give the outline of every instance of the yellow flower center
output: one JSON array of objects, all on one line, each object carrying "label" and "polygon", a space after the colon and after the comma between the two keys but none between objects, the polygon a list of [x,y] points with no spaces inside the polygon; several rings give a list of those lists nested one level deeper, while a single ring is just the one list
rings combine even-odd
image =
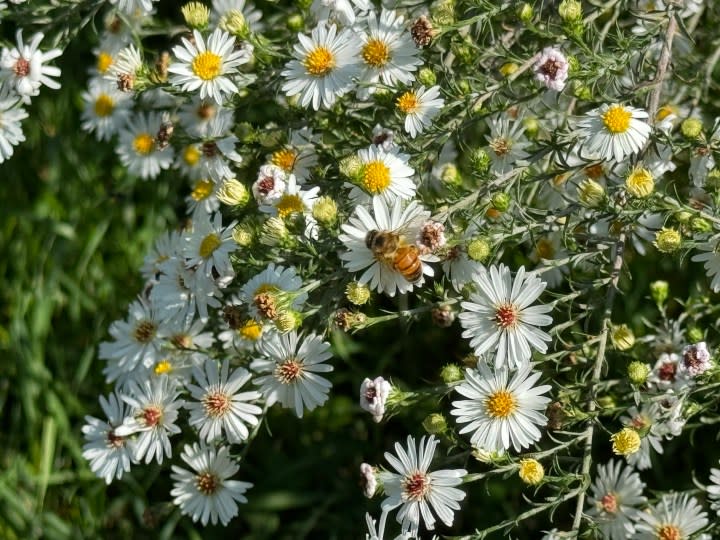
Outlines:
[{"label": "yellow flower center", "polygon": [[623,133],[628,130],[632,116],[632,113],[620,105],[612,105],[601,117],[604,125],[610,133],[615,134]]},{"label": "yellow flower center", "polygon": [[386,43],[377,38],[373,38],[368,40],[367,44],[363,47],[362,54],[365,63],[373,67],[379,68],[385,65],[390,58],[390,50]]},{"label": "yellow flower center", "polygon": [[649,196],[654,191],[654,179],[652,173],[645,168],[637,167],[630,173],[626,180],[626,187],[629,193],[634,196],[640,198]]},{"label": "yellow flower center", "polygon": [[199,250],[199,255],[203,258],[208,258],[222,243],[220,238],[216,233],[211,233],[204,238],[201,243]]},{"label": "yellow flower center", "polygon": [[171,373],[172,369],[172,364],[167,360],[161,360],[155,365],[154,369],[154,373],[159,376],[159,375]]},{"label": "yellow flower center", "polygon": [[195,185],[191,194],[192,200],[199,201],[204,200],[212,194],[214,186],[213,182],[206,179],[200,179]]},{"label": "yellow flower center", "polygon": [[499,390],[489,396],[485,402],[486,410],[489,415],[495,418],[506,418],[512,414],[517,407],[517,402],[515,397],[509,392],[505,390]]},{"label": "yellow flower center", "polygon": [[554,247],[551,241],[546,238],[541,238],[536,245],[536,252],[538,257],[545,259],[552,259],[554,255]]},{"label": "yellow flower center", "polygon": [[183,155],[183,159],[186,164],[191,167],[195,166],[198,162],[200,160],[201,154],[200,150],[194,145],[188,145],[184,150]]},{"label": "yellow flower center", "polygon": [[634,429],[628,428],[623,428],[622,430],[611,436],[613,452],[618,455],[626,456],[635,453],[640,449],[641,441],[639,434]]},{"label": "yellow flower center", "polygon": [[302,200],[298,195],[286,194],[281,197],[281,198],[276,205],[279,217],[283,219],[292,214],[299,213],[304,210],[304,205]]},{"label": "yellow flower center", "polygon": [[134,139],[132,144],[133,148],[137,154],[144,155],[148,155],[153,151],[155,143],[153,137],[148,133],[139,133]]},{"label": "yellow flower center", "polygon": [[656,115],[656,119],[661,121],[673,114],[677,114],[677,108],[672,105],[667,104],[669,105],[661,106]]},{"label": "yellow flower center", "polygon": [[364,166],[362,176],[362,184],[366,191],[374,194],[384,192],[390,184],[391,180],[389,168],[381,161],[371,161]]},{"label": "yellow flower center", "polygon": [[513,143],[511,139],[504,137],[497,137],[491,141],[490,140],[489,146],[498,157],[501,157],[508,154],[512,149]]},{"label": "yellow flower center", "polygon": [[666,524],[658,528],[657,533],[657,540],[681,540],[682,536],[678,526]]},{"label": "yellow flower center", "polygon": [[407,114],[411,114],[416,112],[419,108],[420,104],[418,99],[416,95],[413,91],[406,92],[397,99],[396,106],[402,113]]},{"label": "yellow flower center", "polygon": [[106,117],[111,115],[113,111],[115,106],[114,101],[108,94],[102,93],[97,98],[94,105],[94,111],[97,117]]},{"label": "yellow flower center", "polygon": [[207,81],[212,80],[221,75],[222,57],[210,51],[205,51],[198,54],[192,61],[191,66],[193,73],[201,79]]},{"label": "yellow flower center", "polygon": [[277,365],[274,371],[274,374],[277,380],[282,384],[291,384],[303,376],[304,368],[303,362],[291,357],[286,359],[283,363]]},{"label": "yellow flower center", "polygon": [[541,463],[534,459],[522,459],[520,462],[519,475],[522,481],[530,485],[535,485],[541,482],[544,477],[544,469]]},{"label": "yellow flower center", "polygon": [[250,319],[243,324],[238,330],[238,331],[243,338],[251,341],[255,341],[259,339],[262,334],[262,327],[256,320]]},{"label": "yellow flower center", "polygon": [[330,50],[323,46],[319,46],[308,53],[303,62],[303,64],[309,74],[320,77],[326,75],[334,68],[336,63],[335,58]]},{"label": "yellow flower center", "polygon": [[297,158],[297,154],[294,150],[290,149],[282,149],[273,153],[271,157],[271,163],[282,169],[288,173],[292,172],[295,162]]},{"label": "yellow flower center", "polygon": [[113,62],[113,58],[108,52],[102,52],[98,55],[96,67],[99,73],[103,74],[106,73],[109,68]]}]

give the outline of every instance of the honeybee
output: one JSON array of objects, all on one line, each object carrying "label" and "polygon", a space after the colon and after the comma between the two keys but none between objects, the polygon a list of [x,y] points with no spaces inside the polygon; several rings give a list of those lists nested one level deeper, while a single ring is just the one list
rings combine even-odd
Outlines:
[{"label": "honeybee", "polygon": [[423,276],[423,269],[419,249],[416,245],[407,243],[404,236],[394,231],[384,231],[372,230],[367,233],[365,240],[366,245],[377,259],[399,273],[410,283],[418,281]]}]

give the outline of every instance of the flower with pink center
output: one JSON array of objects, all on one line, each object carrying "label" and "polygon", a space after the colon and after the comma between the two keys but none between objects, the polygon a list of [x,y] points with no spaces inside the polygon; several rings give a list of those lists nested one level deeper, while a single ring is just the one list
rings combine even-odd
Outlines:
[{"label": "flower with pink center", "polygon": [[360,406],[365,410],[371,413],[375,422],[380,422],[385,412],[385,405],[391,390],[391,385],[382,377],[378,377],[373,380],[365,378],[360,387]]},{"label": "flower with pink center", "polygon": [[395,455],[386,452],[385,457],[396,472],[385,471],[379,474],[387,497],[382,504],[383,513],[399,507],[396,519],[402,526],[402,531],[416,538],[422,520],[427,530],[433,530],[436,522],[433,511],[445,525],[452,526],[454,517],[453,513],[460,508],[459,502],[465,498],[465,492],[453,486],[460,485],[467,471],[462,469],[446,470],[428,472],[436,448],[439,442],[432,436],[427,439],[423,437],[417,447],[413,436],[408,436],[406,449],[398,443],[395,444]]},{"label": "flower with pink center", "polygon": [[706,527],[709,523],[707,514],[697,499],[685,493],[671,493],[663,496],[661,500],[646,511],[637,513],[636,533],[632,538],[640,540],[683,540],[695,537],[695,533]]},{"label": "flower with pink center", "polygon": [[259,205],[270,205],[281,197],[285,191],[288,178],[284,170],[275,165],[264,165],[260,167],[256,181],[252,184],[252,192],[255,199]]},{"label": "flower with pink center", "polygon": [[564,55],[558,49],[551,47],[546,47],[539,56],[534,66],[535,78],[542,83],[548,88],[559,92],[564,89],[568,76],[569,63]]},{"label": "flower with pink center", "polygon": [[693,345],[689,345],[684,348],[682,359],[678,364],[678,372],[693,378],[701,375],[711,367],[711,356],[704,341]]},{"label": "flower with pink center", "polygon": [[0,55],[0,80],[5,80],[26,103],[30,103],[30,97],[39,95],[40,87],[44,85],[52,89],[59,89],[60,85],[53,77],[60,77],[61,71],[58,67],[42,65],[47,62],[58,57],[63,53],[60,49],[53,49],[44,53],[39,50],[39,46],[44,37],[43,33],[36,33],[29,43],[24,43],[22,35],[22,28],[16,34],[17,47],[10,49],[4,48]]}]

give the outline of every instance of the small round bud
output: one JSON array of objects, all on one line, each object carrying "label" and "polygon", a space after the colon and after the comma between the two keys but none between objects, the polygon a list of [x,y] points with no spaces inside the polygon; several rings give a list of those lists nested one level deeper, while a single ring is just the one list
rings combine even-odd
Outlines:
[{"label": "small round bud", "polygon": [[422,424],[427,433],[433,435],[437,435],[441,434],[445,432],[447,428],[447,422],[445,418],[442,414],[434,413],[429,415],[423,420]]},{"label": "small round bud", "polygon": [[220,202],[229,206],[241,207],[246,205],[250,199],[250,192],[242,183],[235,179],[225,179],[217,192],[217,197]]},{"label": "small round bud", "polygon": [[451,163],[449,163],[444,166],[440,175],[441,181],[446,184],[453,186],[460,186],[462,183],[462,178],[456,165]]},{"label": "small round bud", "polygon": [[344,158],[339,162],[339,170],[342,175],[353,181],[359,178],[363,168],[363,164],[357,155],[352,155]]},{"label": "small round bud", "polygon": [[720,169],[714,168],[708,172],[706,180],[706,186],[711,189],[715,189],[716,190],[720,188]]},{"label": "small round bud", "polygon": [[441,379],[447,384],[460,381],[464,379],[464,374],[462,368],[456,364],[446,364],[441,370],[440,375]]},{"label": "small round bud", "polygon": [[568,67],[568,72],[571,74],[578,72],[582,66],[580,62],[577,57],[572,55],[567,55]]},{"label": "small round bud", "polygon": [[464,64],[468,65],[472,64],[476,57],[474,49],[467,43],[458,43],[453,46],[452,50],[460,62]]},{"label": "small round bud", "polygon": [[597,402],[598,406],[603,409],[613,409],[616,407],[616,403],[613,397],[608,395],[598,397]]},{"label": "small round bud", "polygon": [[443,26],[448,26],[454,24],[455,20],[455,0],[443,0],[434,3],[431,12],[432,20],[437,24]]},{"label": "small round bud", "polygon": [[241,247],[247,247],[252,244],[254,239],[254,235],[251,229],[243,225],[239,224],[240,225],[235,226],[232,232],[232,237],[236,244]]},{"label": "small round bud", "polygon": [[331,197],[327,196],[322,196],[317,199],[312,208],[312,215],[320,224],[328,227],[334,225],[337,219],[337,205]]},{"label": "small round bud", "polygon": [[457,83],[457,87],[461,94],[464,95],[469,95],[472,91],[472,87],[468,81],[464,79],[462,79]]},{"label": "small round bud", "polygon": [[580,100],[587,101],[591,100],[593,95],[590,87],[586,85],[579,81],[573,81],[573,86],[572,91],[574,96]]},{"label": "small round bud", "polygon": [[449,305],[444,305],[437,307],[433,308],[431,312],[432,318],[433,323],[437,326],[441,328],[447,328],[452,325],[455,319],[455,315],[452,309]]},{"label": "small round bud", "polygon": [[642,385],[646,381],[651,369],[649,365],[639,361],[632,361],[628,366],[628,377],[631,382],[635,385]]},{"label": "small round bud", "polygon": [[487,260],[491,253],[491,246],[487,239],[483,238],[476,238],[471,240],[467,247],[467,253],[469,258],[478,262],[483,262]]},{"label": "small round bud", "polygon": [[284,220],[278,217],[270,217],[263,223],[260,235],[260,242],[265,245],[270,246],[277,246],[285,248],[289,248],[295,245],[295,238],[289,230]]},{"label": "small round bud", "polygon": [[674,218],[680,223],[688,223],[694,215],[690,212],[684,211],[680,211],[674,214]]},{"label": "small round bud", "polygon": [[639,198],[644,198],[650,195],[654,190],[655,183],[652,173],[647,169],[640,167],[635,167],[626,178],[625,186],[628,192],[633,196]]},{"label": "small round bud", "polygon": [[302,318],[301,314],[293,310],[282,310],[276,316],[273,321],[277,329],[282,333],[287,333],[299,328],[302,322]]},{"label": "small round bud", "polygon": [[181,7],[181,12],[188,27],[192,29],[202,30],[207,27],[209,20],[209,9],[203,4],[199,2],[193,1],[187,3]]},{"label": "small round bud", "polygon": [[523,124],[525,133],[528,137],[532,139],[536,137],[540,129],[540,125],[537,118],[533,117],[527,117],[523,119]]},{"label": "small round bud", "polygon": [[435,85],[438,79],[432,69],[425,67],[418,72],[417,78],[420,83],[426,87],[430,87]]},{"label": "small round bud", "polygon": [[595,208],[601,206],[605,198],[605,190],[603,186],[594,180],[587,178],[580,183],[577,189],[578,197],[580,203],[589,208]]},{"label": "small round bud", "polygon": [[666,228],[664,227],[656,233],[654,244],[658,250],[663,253],[672,253],[676,251],[681,247],[682,239],[680,232],[673,228]]},{"label": "small round bud", "polygon": [[658,280],[650,283],[650,292],[653,299],[658,305],[662,305],[668,297],[669,293],[669,286],[668,281]]},{"label": "small round bud", "polygon": [[693,232],[701,234],[708,233],[712,231],[712,227],[711,223],[707,220],[703,218],[699,217],[695,217],[690,220],[690,227]]},{"label": "small round bud", "polygon": [[696,139],[701,135],[703,127],[702,120],[695,118],[686,118],[681,124],[680,128],[682,133],[684,137],[691,140]]},{"label": "small round bud", "polygon": [[688,328],[687,335],[689,343],[698,343],[704,341],[704,333],[702,329],[696,326]]},{"label": "small round bud", "polygon": [[617,455],[627,456],[635,453],[640,449],[641,441],[639,434],[634,429],[628,428],[624,428],[611,436],[612,446],[613,452]]},{"label": "small round bud", "polygon": [[293,32],[301,32],[304,28],[305,22],[303,17],[299,14],[295,14],[288,17],[286,21],[286,25],[289,30]]},{"label": "small round bud", "polygon": [[544,466],[538,461],[531,458],[520,459],[518,474],[523,482],[529,485],[537,485],[544,479]]},{"label": "small round bud", "polygon": [[502,192],[498,192],[493,195],[491,201],[493,207],[500,212],[504,212],[508,210],[511,202],[511,198],[509,194]]},{"label": "small round bud", "polygon": [[532,5],[526,2],[519,7],[518,12],[518,17],[522,22],[526,23],[531,21],[534,14]]},{"label": "small round bud", "polygon": [[630,349],[634,346],[635,340],[634,332],[625,324],[620,324],[622,325],[612,326],[610,333],[611,341],[615,348],[621,351],[625,351]]},{"label": "small round bud", "polygon": [[296,4],[298,8],[302,10],[306,10],[310,8],[313,2],[313,0],[296,0]]},{"label": "small round bud", "polygon": [[470,164],[474,173],[481,175],[487,172],[491,164],[491,159],[487,152],[483,149],[476,149],[471,152],[470,157]]},{"label": "small round bud", "polygon": [[353,305],[363,305],[368,302],[371,296],[371,292],[369,288],[366,284],[355,281],[348,283],[345,290],[346,297]]},{"label": "small round bud", "polygon": [[558,13],[564,22],[576,22],[582,19],[582,4],[576,0],[563,0],[558,7]]},{"label": "small round bud", "polygon": [[504,77],[508,77],[518,71],[519,67],[517,63],[511,62],[507,62],[502,65],[499,70]]},{"label": "small round bud", "polygon": [[247,38],[250,32],[245,18],[241,11],[233,8],[222,16],[218,25],[221,29],[238,38],[243,39]]}]

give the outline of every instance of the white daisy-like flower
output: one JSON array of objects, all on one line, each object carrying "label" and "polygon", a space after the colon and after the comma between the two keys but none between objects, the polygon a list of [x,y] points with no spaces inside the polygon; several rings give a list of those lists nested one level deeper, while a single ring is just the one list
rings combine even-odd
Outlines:
[{"label": "white daisy-like flower", "polygon": [[319,21],[335,20],[344,25],[351,26],[354,24],[358,16],[361,16],[373,7],[369,0],[313,0],[311,7],[311,11]]},{"label": "white daisy-like flower", "polygon": [[197,444],[185,445],[181,458],[191,467],[192,471],[173,465],[171,478],[176,482],[170,494],[174,497],[173,503],[181,508],[181,514],[190,516],[193,521],[200,521],[204,526],[209,522],[216,524],[219,520],[222,525],[227,525],[238,512],[237,502],[248,503],[244,493],[254,484],[229,479],[238,472],[239,467],[230,457],[228,447],[210,448]]},{"label": "white daisy-like flower", "polygon": [[391,390],[391,384],[380,376],[373,379],[365,378],[360,387],[360,407],[371,413],[375,422],[380,422],[385,412],[385,405]]},{"label": "white daisy-like flower", "polygon": [[302,280],[293,266],[287,268],[270,263],[267,268],[252,278],[242,287],[238,297],[239,301],[247,305],[251,317],[273,319],[271,312],[282,308],[300,311],[308,296],[306,291],[301,290]]},{"label": "white daisy-like flower", "polygon": [[237,222],[233,222],[224,227],[222,225],[222,216],[219,212],[212,216],[203,216],[193,222],[192,230],[187,234],[184,249],[184,255],[186,259],[186,265],[189,269],[194,267],[198,276],[204,276],[212,280],[222,288],[228,285],[236,275],[230,259],[230,254],[237,250],[237,245],[232,238],[232,230]]},{"label": "white daisy-like flower", "polygon": [[491,171],[496,174],[507,174],[516,167],[526,164],[525,158],[529,156],[525,150],[530,144],[524,135],[524,127],[522,121],[512,119],[507,115],[498,115],[486,120],[490,130],[490,134],[486,136],[490,150],[489,154],[492,163]]},{"label": "white daisy-like flower", "polygon": [[365,69],[360,78],[360,83],[365,87],[360,89],[363,98],[367,92],[372,93],[379,82],[390,87],[395,87],[401,84],[407,85],[415,79],[414,73],[423,62],[419,57],[420,53],[405,26],[403,17],[398,15],[395,10],[382,9],[379,19],[374,11],[370,12],[366,20],[367,32],[362,34],[362,46],[360,54]]},{"label": "white daisy-like flower", "polygon": [[104,78],[115,83],[120,90],[124,92],[130,92],[134,89],[136,80],[142,73],[144,66],[140,50],[131,44],[119,51],[114,61],[107,69]]},{"label": "white daisy-like flower", "polygon": [[299,43],[294,46],[294,59],[289,62],[281,75],[287,79],[281,89],[290,97],[299,95],[299,102],[302,107],[311,106],[316,111],[322,106],[329,109],[338,98],[351,90],[354,84],[353,79],[358,75],[358,55],[360,43],[355,33],[349,29],[345,29],[338,33],[336,26],[320,23],[311,33],[310,37],[303,34],[298,34]]},{"label": "white daisy-like flower", "polygon": [[664,392],[670,390],[678,392],[685,388],[692,382],[679,372],[679,364],[681,360],[680,356],[675,353],[662,353],[658,358],[648,377],[648,383],[651,387],[655,387],[659,392]]},{"label": "white daisy-like flower", "polygon": [[637,407],[628,408],[628,416],[622,415],[621,420],[622,424],[644,434],[641,438],[640,447],[637,452],[624,456],[629,464],[639,470],[646,470],[651,468],[651,451],[654,450],[659,454],[663,454],[662,441],[662,436],[658,432],[659,427],[658,422],[661,411],[656,403],[643,405],[639,411]]},{"label": "white daisy-like flower", "polygon": [[464,311],[458,316],[464,331],[462,336],[470,339],[470,345],[478,356],[490,352],[495,352],[495,366],[500,367],[506,365],[512,368],[526,363],[530,360],[533,348],[544,354],[547,350],[547,344],[551,339],[550,335],[537,327],[552,324],[552,318],[544,314],[553,310],[551,305],[531,305],[545,289],[546,283],[535,275],[526,273],[524,267],[520,267],[513,281],[510,269],[503,264],[498,267],[494,265],[487,269],[483,268],[475,277],[474,282],[478,290],[470,295],[470,301],[461,304]]},{"label": "white daisy-like flower", "polygon": [[720,291],[720,246],[717,241],[703,242],[696,248],[702,252],[692,256],[692,261],[697,262],[704,262],[704,267],[708,276],[711,280],[710,287],[715,292]]},{"label": "white daisy-like flower", "polygon": [[104,421],[90,416],[85,417],[86,424],[81,428],[87,442],[83,446],[83,457],[88,460],[92,472],[109,484],[115,479],[120,479],[124,473],[130,470],[131,464],[135,462],[134,456],[133,441],[127,437],[118,435],[115,431],[123,422],[129,412],[126,404],[115,394],[111,394],[106,398],[100,395],[99,402],[108,420]]},{"label": "white daisy-like flower", "polygon": [[167,169],[172,165],[174,153],[172,146],[161,147],[156,141],[156,136],[163,123],[163,117],[158,113],[153,112],[144,114],[140,113],[130,118],[125,128],[120,131],[120,141],[116,149],[121,161],[127,168],[130,174],[136,175],[145,180],[154,178],[160,174],[161,170]]},{"label": "white daisy-like flower", "polygon": [[693,378],[703,374],[712,367],[711,355],[705,342],[701,342],[684,347],[682,359],[678,364],[678,372],[684,376],[689,378]]},{"label": "white daisy-like flower", "polygon": [[273,200],[271,204],[265,204],[260,206],[260,211],[274,216],[286,219],[299,215],[305,215],[307,219],[312,219],[312,207],[317,199],[320,187],[307,187],[310,189],[301,189],[296,180],[295,176],[291,174],[288,179],[284,192],[278,197]]},{"label": "white daisy-like flower", "polygon": [[243,158],[236,150],[235,146],[238,142],[238,138],[232,134],[233,120],[232,115],[217,115],[207,123],[207,124],[199,158],[199,167],[216,182],[221,183],[224,179],[236,177],[229,165],[232,162],[238,164],[242,162]]},{"label": "white daisy-like flower", "polygon": [[301,418],[305,409],[311,411],[326,402],[332,383],[318,374],[331,372],[334,368],[325,362],[332,357],[329,343],[322,341],[321,337],[313,333],[303,337],[293,331],[286,334],[272,333],[263,337],[257,349],[266,358],[254,360],[249,368],[260,374],[269,373],[268,375],[260,375],[253,382],[259,386],[268,406],[278,402],[284,407],[293,409],[296,415]]},{"label": "white daisy-like flower", "polygon": [[391,207],[382,197],[374,197],[372,203],[374,216],[364,206],[357,206],[353,215],[342,227],[344,234],[339,235],[339,240],[345,244],[347,251],[339,254],[344,266],[351,272],[363,272],[358,281],[362,283],[368,283],[372,289],[394,296],[397,292],[404,293],[412,291],[413,287],[424,283],[423,275],[433,276],[434,272],[431,266],[425,262],[437,261],[437,257],[431,254],[421,255],[419,248],[413,244],[423,224],[429,219],[430,215],[418,202],[412,201],[404,208],[401,200],[397,198]]},{"label": "white daisy-like flower", "polygon": [[252,3],[241,0],[213,0],[212,7],[213,20],[216,21],[218,26],[226,31],[230,26],[235,26],[235,22],[241,20],[250,32],[259,32],[262,28],[260,21],[262,18],[262,12],[255,8]]},{"label": "white daisy-like flower", "polygon": [[291,130],[288,143],[268,156],[268,161],[273,165],[279,168],[288,175],[293,174],[299,183],[303,183],[309,178],[311,169],[317,165],[318,159],[315,149],[321,142],[322,137],[313,133],[311,129],[306,126],[299,130]]},{"label": "white daisy-like flower", "polygon": [[381,148],[385,151],[388,152],[396,146],[394,142],[394,131],[384,127],[380,124],[376,124],[373,128],[371,142],[372,144]]},{"label": "white daisy-like flower", "polygon": [[104,79],[94,78],[89,81],[88,90],[82,94],[85,105],[82,115],[82,129],[94,133],[98,141],[108,141],[125,123],[129,116],[132,103],[128,94],[122,92],[112,83]]},{"label": "white daisy-like flower", "polygon": [[350,193],[350,197],[355,204],[363,204],[369,202],[370,197],[381,197],[390,204],[397,199],[408,200],[415,196],[416,186],[412,178],[415,172],[413,168],[408,165],[409,156],[394,149],[387,151],[380,146],[373,145],[368,148],[360,150],[357,155],[360,165],[357,181],[359,187],[355,187]]},{"label": "white daisy-like flower", "polygon": [[153,10],[153,2],[157,2],[159,0],[109,0],[110,4],[116,6],[118,10],[124,13],[132,15],[139,11],[146,15],[151,13]]},{"label": "white daisy-like flower", "polygon": [[62,55],[62,49],[53,49],[44,53],[38,49],[44,35],[36,32],[29,43],[24,43],[21,28],[16,33],[17,47],[10,49],[4,48],[0,56],[0,78],[8,83],[26,103],[30,103],[30,97],[39,95],[40,87],[44,85],[54,90],[60,89],[60,84],[53,78],[61,75],[60,68],[43,64]]},{"label": "white daisy-like flower", "polygon": [[191,136],[204,138],[207,134],[209,128],[218,116],[229,117],[229,119],[221,121],[223,125],[232,125],[233,119],[233,111],[229,109],[225,109],[217,105],[214,100],[200,99],[197,95],[181,106],[178,112],[179,123]]},{"label": "white daisy-like flower", "polygon": [[467,369],[464,382],[454,388],[457,392],[470,399],[453,402],[452,416],[457,416],[458,424],[469,424],[460,430],[460,434],[471,432],[471,444],[486,450],[498,452],[508,450],[511,446],[518,452],[540,439],[542,434],[537,426],[545,427],[548,420],[544,412],[551,399],[542,395],[551,390],[551,385],[534,386],[542,374],[532,371],[532,364],[528,363],[520,366],[510,380],[510,372],[506,366],[493,371],[483,362],[479,362],[476,370]]},{"label": "white daisy-like flower", "polygon": [[193,374],[198,385],[189,384],[188,388],[195,402],[188,402],[185,407],[191,411],[189,424],[200,428],[199,437],[209,443],[220,438],[223,432],[229,443],[239,443],[247,439],[249,435],[248,426],[256,426],[259,422],[257,416],[263,413],[261,408],[248,402],[258,400],[262,395],[256,391],[238,392],[250,380],[251,375],[245,368],[239,368],[229,373],[229,361],[225,359],[219,372],[216,360],[208,359],[202,369],[195,368]]},{"label": "white daisy-like flower", "polygon": [[217,196],[217,193],[221,185],[214,182],[206,178],[201,178],[194,182],[191,193],[185,199],[187,207],[187,214],[191,216],[192,221],[200,220],[204,216],[208,217],[219,210],[220,206],[220,202]]},{"label": "white daisy-like flower", "polygon": [[150,463],[154,458],[161,465],[165,456],[172,457],[172,447],[169,439],[170,435],[181,433],[181,428],[175,424],[179,411],[185,400],[177,400],[180,392],[174,381],[166,376],[149,380],[145,380],[141,385],[132,380],[127,384],[128,391],[121,394],[122,399],[131,407],[131,415],[125,419],[124,424],[116,429],[117,434],[123,436],[139,434],[134,445],[134,457],[138,462],[145,458],[145,463]]},{"label": "white daisy-like flower", "polygon": [[664,495],[660,502],[650,507],[649,511],[637,513],[636,534],[633,538],[640,540],[662,540],[689,539],[708,524],[707,513],[703,511],[701,506],[695,498],[685,494],[674,493]]},{"label": "white daisy-like flower", "polygon": [[25,141],[25,137],[22,128],[21,122],[28,117],[28,113],[20,106],[16,96],[4,95],[0,91],[0,163],[2,163],[13,155],[15,146]]},{"label": "white daisy-like flower", "polygon": [[238,351],[254,351],[256,344],[265,331],[263,323],[254,319],[245,316],[245,311],[232,301],[223,308],[223,324],[217,338],[223,343],[223,349],[229,349],[233,348]]},{"label": "white daisy-like flower", "polygon": [[202,150],[202,143],[193,142],[186,145],[177,153],[176,159],[173,167],[178,170],[185,177],[192,180],[200,179],[207,176],[207,172],[201,164]]},{"label": "white daisy-like flower", "polygon": [[534,66],[535,78],[542,83],[548,88],[559,92],[563,90],[568,76],[569,64],[566,58],[560,50],[552,47],[546,47],[539,56]]},{"label": "white daisy-like flower", "polygon": [[444,105],[444,99],[440,97],[440,89],[438,85],[427,88],[421,86],[416,90],[409,90],[404,93],[397,99],[396,104],[397,109],[404,117],[404,128],[411,138],[414,138],[432,123],[432,119],[438,114]]},{"label": "white daisy-like flower", "polygon": [[455,486],[462,484],[462,478],[468,474],[465,469],[448,469],[428,472],[437,446],[439,442],[433,435],[428,438],[423,437],[417,446],[413,437],[408,435],[407,450],[399,443],[395,444],[395,455],[385,452],[385,458],[396,472],[385,471],[380,474],[387,497],[382,503],[382,511],[390,511],[400,506],[396,519],[401,525],[403,533],[409,533],[413,536],[417,536],[422,521],[428,530],[433,530],[436,522],[433,512],[446,526],[452,526],[454,519],[454,512],[460,508],[459,502],[463,500],[466,494]]},{"label": "white daisy-like flower", "polygon": [[720,517],[720,469],[712,468],[710,471],[710,483],[706,488],[711,504],[711,509],[717,513]]},{"label": "white daisy-like flower", "polygon": [[622,162],[625,157],[640,152],[645,145],[653,129],[644,121],[649,116],[644,110],[618,104],[605,104],[600,107],[588,112],[585,118],[577,123],[578,135],[584,140],[582,143],[583,149],[595,155],[599,158],[607,160],[614,159],[617,163]]},{"label": "white daisy-like flower", "polygon": [[271,205],[279,199],[285,191],[288,180],[288,176],[283,169],[275,165],[262,165],[259,170],[257,177],[251,188],[254,197],[258,205]]},{"label": "white daisy-like flower", "polygon": [[239,50],[235,50],[235,38],[217,27],[208,38],[206,43],[201,33],[193,29],[193,42],[183,38],[181,46],[173,47],[173,52],[179,61],[172,64],[167,69],[172,75],[169,82],[187,92],[196,92],[199,88],[199,95],[201,99],[209,98],[214,99],[216,103],[222,104],[225,98],[239,92],[236,84],[228,77],[236,72],[237,66],[247,63],[252,55],[252,47],[248,44],[244,44]]},{"label": "white daisy-like flower", "polygon": [[588,500],[590,507],[587,513],[599,527],[605,538],[612,540],[623,540],[635,534],[634,522],[640,510],[638,508],[644,505],[648,500],[642,495],[645,485],[641,480],[639,474],[619,461],[611,461],[606,464],[598,466],[596,477],[592,485]]}]

